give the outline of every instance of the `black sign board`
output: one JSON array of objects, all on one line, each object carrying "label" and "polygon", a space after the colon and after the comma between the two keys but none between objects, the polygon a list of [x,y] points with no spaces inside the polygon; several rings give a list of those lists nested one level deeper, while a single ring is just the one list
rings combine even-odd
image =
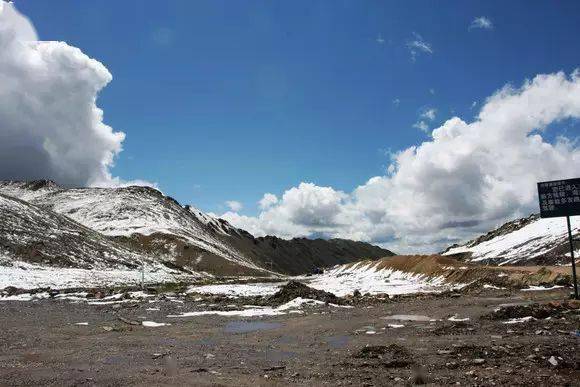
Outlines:
[{"label": "black sign board", "polygon": [[560,180],[537,183],[540,206],[541,218],[566,217],[572,267],[574,294],[575,299],[579,299],[575,260],[574,253],[574,242],[570,220],[570,216],[580,215],[580,178]]},{"label": "black sign board", "polygon": [[580,178],[574,178],[576,179],[560,180],[537,183],[541,218],[561,217],[580,215]]}]

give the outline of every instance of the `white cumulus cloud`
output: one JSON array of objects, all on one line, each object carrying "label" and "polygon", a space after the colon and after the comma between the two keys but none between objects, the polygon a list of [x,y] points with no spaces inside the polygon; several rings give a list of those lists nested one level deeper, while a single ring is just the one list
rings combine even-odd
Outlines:
[{"label": "white cumulus cloud", "polygon": [[112,77],[106,67],[99,62],[86,56],[82,51],[63,42],[49,41],[38,41],[33,25],[10,4],[0,1],[0,179],[17,179],[22,180],[48,178],[69,186],[98,185],[114,185],[125,184],[118,178],[112,177],[110,171],[116,156],[121,152],[124,133],[115,131],[103,122],[103,111],[95,105],[99,91],[111,81]]},{"label": "white cumulus cloud", "polygon": [[372,178],[349,193],[305,182],[286,191],[277,203],[264,209],[255,217],[233,217],[229,213],[222,216],[239,227],[246,228],[258,235],[273,234],[283,237],[322,235],[332,237],[341,237],[379,243],[398,252],[433,252],[495,226],[508,219],[537,211],[536,182],[549,179],[573,177],[580,169],[580,148],[576,140],[560,136],[550,143],[542,134],[549,125],[569,118],[580,119],[580,75],[577,71],[569,76],[561,72],[539,75],[517,88],[507,85],[486,100],[474,121],[467,122],[458,117],[452,117],[432,131],[430,139],[418,145],[410,147],[392,155],[392,162],[385,175]]},{"label": "white cumulus cloud", "polygon": [[426,108],[428,109],[424,109],[420,115],[420,119],[412,126],[426,133],[428,133],[429,129],[429,124],[426,122],[435,120],[437,109],[433,108]]},{"label": "white cumulus cloud", "polygon": [[263,197],[258,203],[260,209],[264,210],[269,208],[278,203],[278,199],[277,196],[271,193],[265,193]]},{"label": "white cumulus cloud", "polygon": [[243,208],[243,204],[238,201],[232,200],[225,202],[226,206],[232,211],[234,212],[238,212]]}]

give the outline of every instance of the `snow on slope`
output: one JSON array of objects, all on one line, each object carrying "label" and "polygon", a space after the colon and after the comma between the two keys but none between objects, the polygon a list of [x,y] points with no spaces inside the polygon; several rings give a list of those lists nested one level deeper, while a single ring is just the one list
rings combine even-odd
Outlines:
[{"label": "snow on slope", "polygon": [[[30,289],[40,287],[63,288],[67,287],[126,284],[138,282],[141,277],[141,265],[146,264],[146,281],[151,282],[173,281],[186,275],[167,267],[157,260],[134,251],[64,216],[20,200],[0,194],[0,289],[9,286]],[[188,277],[200,277],[194,273]]]},{"label": "snow on slope", "polygon": [[[98,270],[78,268],[62,268],[28,263],[14,260],[5,255],[0,255],[0,289],[10,286],[23,289],[32,289],[49,287],[53,289],[61,289],[82,287],[117,286],[127,286],[140,284],[142,277],[141,268],[129,269],[121,266],[117,268],[111,267],[102,268]],[[171,270],[163,266],[148,262],[145,267],[144,280],[146,284],[152,284],[166,282],[174,282],[185,281],[200,278],[202,274],[185,274]]]},{"label": "snow on slope", "polygon": [[[469,259],[475,262],[492,262],[500,265],[530,262],[533,263],[539,259],[550,260],[554,262],[566,263],[566,254],[569,258],[567,226],[565,218],[554,218],[542,219],[536,216],[509,222],[485,235],[459,246],[452,247],[442,254],[449,255],[469,253],[471,255]],[[571,221],[573,234],[578,234],[580,229],[580,223],[578,219],[573,217]]]},{"label": "snow on slope", "polygon": [[380,262],[360,262],[353,265],[341,265],[327,271],[320,275],[313,277],[308,285],[314,288],[324,290],[333,293],[338,296],[344,296],[358,290],[363,294],[369,293],[374,294],[385,293],[390,295],[394,295],[424,292],[439,292],[444,290],[451,289],[451,285],[445,282],[443,278],[439,277],[433,277],[386,268],[379,268]]},{"label": "snow on slope", "polygon": [[[361,293],[397,295],[424,292],[439,292],[459,286],[448,283],[441,277],[423,275],[385,268],[381,268],[381,261],[372,262],[363,261],[353,264],[339,265],[319,275],[294,277],[290,278],[299,281],[313,288],[330,292],[340,297],[351,294],[358,289]],[[234,284],[218,284],[198,286],[193,286],[188,289],[188,293],[215,294],[226,295],[231,297],[262,296],[268,296],[277,292],[283,283],[278,282],[274,283]]]},{"label": "snow on slope", "polygon": [[130,236],[134,234],[149,235],[158,233],[178,236],[194,246],[245,267],[261,270],[255,263],[238,251],[220,240],[219,235],[237,234],[237,230],[224,221],[210,216],[190,207],[183,207],[173,199],[152,188],[135,186],[119,188],[85,188],[63,189],[48,181],[26,182],[2,181],[0,185],[0,193],[19,198],[66,216],[89,228],[109,236]]},{"label": "snow on slope", "polygon": [[136,267],[141,257],[130,250],[71,220],[66,217],[53,212],[17,199],[0,194],[0,253],[7,257],[11,253],[27,257],[29,261],[41,263],[53,263],[57,266],[96,268],[110,267],[115,265],[121,267]]}]

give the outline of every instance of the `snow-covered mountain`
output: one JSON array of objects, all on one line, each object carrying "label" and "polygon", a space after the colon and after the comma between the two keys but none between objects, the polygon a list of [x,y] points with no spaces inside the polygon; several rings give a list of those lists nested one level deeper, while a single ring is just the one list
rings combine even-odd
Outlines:
[{"label": "snow-covered mountain", "polygon": [[[188,207],[183,207],[173,199],[152,188],[135,186],[119,188],[86,188],[64,189],[49,181],[36,181],[32,182],[0,182],[0,193],[20,199],[65,216],[85,226],[102,234],[141,248],[152,254],[176,258],[182,255],[179,250],[192,248],[193,252],[190,256],[199,265],[203,259],[212,258],[212,265],[220,265],[246,268],[246,272],[263,271],[257,264],[240,252],[220,240],[220,236],[237,231],[227,224]],[[176,262],[180,266],[190,266],[180,262]]]},{"label": "snow-covered mountain", "polygon": [[147,278],[150,282],[173,281],[182,276],[199,276],[199,274],[176,269],[171,265],[167,265],[161,260],[135,250],[82,225],[65,216],[18,199],[0,194],[0,288],[7,286],[15,286],[28,288],[41,287],[51,284],[63,287],[91,286],[104,282],[111,284],[121,284],[136,283],[140,281],[142,263],[147,266]]},{"label": "snow-covered mountain", "polygon": [[[388,251],[365,243],[341,240],[330,241],[297,239],[288,241],[273,237],[255,238],[243,230],[231,226],[227,221],[210,216],[190,206],[183,206],[173,199],[152,188],[135,186],[118,188],[63,188],[50,181],[19,182],[15,181],[0,181],[0,192],[5,200],[20,203],[20,207],[13,205],[0,208],[1,212],[30,217],[29,213],[42,211],[47,221],[58,215],[58,221],[67,220],[90,233],[93,238],[110,243],[129,252],[120,254],[132,263],[141,256],[148,257],[165,266],[196,272],[205,272],[221,275],[266,275],[276,272],[296,274],[307,272],[318,266],[329,266],[365,258],[376,258],[393,254]],[[18,252],[23,250],[17,240],[5,245],[3,250],[10,250],[15,257],[23,259]],[[28,230],[30,236],[40,232],[43,227],[51,234],[56,225],[47,223],[41,227]],[[8,222],[4,229],[0,229],[0,238],[5,238],[15,226]],[[80,252],[68,264],[81,267]],[[23,242],[25,251],[30,246]],[[86,257],[90,257],[88,245]]]},{"label": "snow-covered mountain", "polygon": [[[471,261],[489,264],[510,265],[559,264],[570,263],[567,227],[565,218],[553,218],[543,219],[536,215],[531,216],[506,223],[499,227],[464,244],[452,246],[442,253],[444,255],[460,257]],[[575,218],[571,218],[573,233],[577,239],[580,228],[580,222]]]},{"label": "snow-covered mountain", "polygon": [[64,216],[15,198],[0,194],[0,237],[1,249],[5,258],[9,253],[21,256],[28,262],[42,264],[55,264],[66,267],[92,268],[96,269],[114,266],[129,268],[137,268],[141,257],[130,249]]}]

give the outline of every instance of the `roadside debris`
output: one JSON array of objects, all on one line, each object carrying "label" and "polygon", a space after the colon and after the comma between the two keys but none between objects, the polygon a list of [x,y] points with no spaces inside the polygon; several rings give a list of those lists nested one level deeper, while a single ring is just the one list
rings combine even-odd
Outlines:
[{"label": "roadside debris", "polygon": [[[580,313],[580,302],[576,301],[555,301],[543,304],[536,303],[528,305],[514,305],[501,307],[486,315],[482,316],[482,319],[493,320],[505,320],[526,318],[531,319],[561,318],[569,314],[576,314]],[[527,320],[519,321],[517,322],[522,322]]]}]

